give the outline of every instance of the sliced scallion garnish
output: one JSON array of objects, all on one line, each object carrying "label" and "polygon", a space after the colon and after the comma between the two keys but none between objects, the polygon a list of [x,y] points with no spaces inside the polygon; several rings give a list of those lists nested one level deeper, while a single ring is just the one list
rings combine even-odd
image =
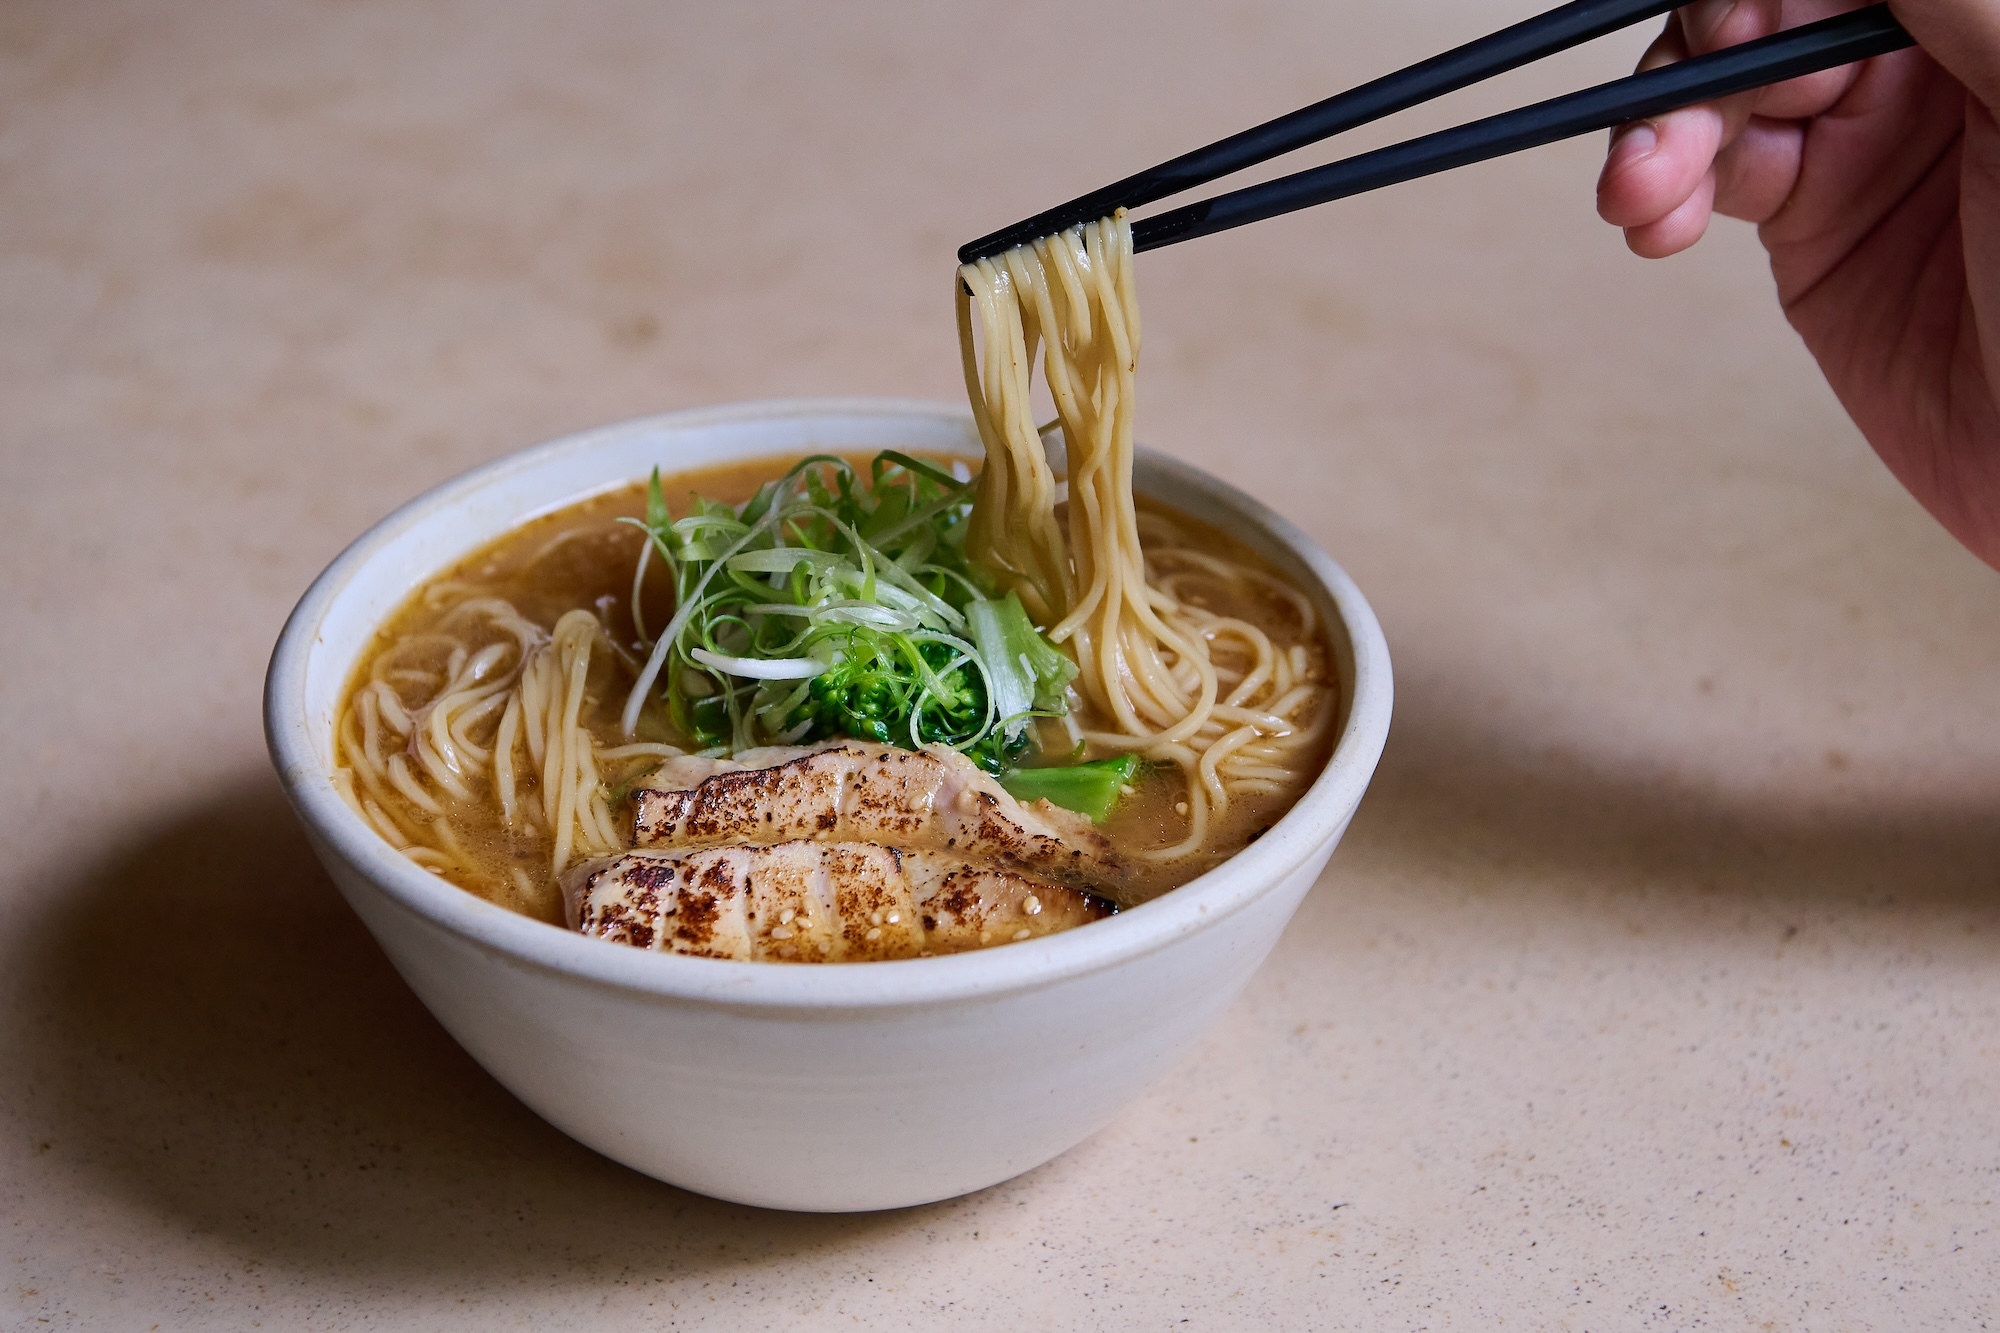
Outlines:
[{"label": "sliced scallion garnish", "polygon": [[647,560],[659,556],[673,584],[676,612],[651,649],[622,719],[629,734],[656,689],[675,724],[698,749],[723,751],[844,735],[907,746],[942,743],[959,749],[992,772],[1004,772],[1027,745],[1029,717],[1061,714],[1074,663],[1035,629],[1016,598],[989,599],[987,582],[963,554],[972,485],[935,466],[893,451],[876,456],[865,480],[845,461],[825,456],[805,460],[738,507],[697,497],[682,517],[672,517],[656,473],[642,522],[649,541],[634,576],[635,618]]}]

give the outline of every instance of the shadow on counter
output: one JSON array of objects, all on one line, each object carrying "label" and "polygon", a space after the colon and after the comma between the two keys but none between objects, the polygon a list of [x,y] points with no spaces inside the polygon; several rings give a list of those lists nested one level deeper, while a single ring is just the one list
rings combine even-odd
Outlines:
[{"label": "shadow on counter", "polygon": [[[29,996],[12,1043],[47,1152],[179,1227],[214,1236],[248,1262],[371,1280],[421,1274],[434,1287],[551,1278],[569,1284],[685,1278],[778,1256],[807,1260],[874,1236],[934,1224],[954,1202],[900,1213],[829,1216],[772,1213],[712,1201],[650,1181],[573,1143],[512,1099],[455,1045],[407,990],[319,868],[272,778],[258,774],[48,882],[46,915],[30,935]],[[1528,760],[1501,735],[1415,706],[1400,719],[1380,776],[1335,867],[1349,877],[1387,871],[1445,883],[1533,884],[1553,910],[1633,912],[1712,935],[1767,930],[1788,912],[1855,903],[1917,918],[1990,917],[2000,900],[2000,810],[1977,802],[1848,818],[1780,816],[1659,783],[1621,780],[1573,761]],[[1773,910],[1745,914],[1687,907],[1717,891]],[[1316,933],[1328,924],[1310,909],[1297,928]],[[1988,931],[1977,947],[2000,947],[2000,931]]]},{"label": "shadow on counter", "polygon": [[904,1224],[909,1213],[833,1216],[775,1213],[719,1202],[652,1181],[574,1143],[517,1102],[454,1043],[405,986],[321,869],[272,776],[257,775],[68,873],[46,877],[48,913],[28,935],[29,1002],[15,1013],[14,1072],[34,1088],[36,1151],[90,1173],[173,1228],[213,1236],[250,1262],[355,1277],[425,1274],[433,1284],[686,1277],[774,1255],[796,1255]]},{"label": "shadow on counter", "polygon": [[[1641,754],[1618,766],[1514,734],[1411,690],[1404,692],[1381,767],[1335,865],[1351,875],[1378,869],[1473,891],[1542,899],[1562,912],[1604,913],[1698,936],[1729,936],[1754,928],[1739,910],[1753,908],[1768,921],[1878,917],[1912,926],[1941,919],[1993,921],[2000,908],[2000,772],[1980,789],[1914,780],[1892,790],[1852,772],[1848,756],[1829,750],[1820,777],[1796,777],[1790,799],[1723,787],[1703,774],[1677,775]],[[1983,949],[2000,953],[2000,929],[1984,932]]]}]

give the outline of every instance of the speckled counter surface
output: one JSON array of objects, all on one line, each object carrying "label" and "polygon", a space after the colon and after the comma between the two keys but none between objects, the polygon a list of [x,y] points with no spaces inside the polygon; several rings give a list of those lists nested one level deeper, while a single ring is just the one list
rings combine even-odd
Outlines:
[{"label": "speckled counter surface", "polygon": [[[394,2],[116,4],[19,0],[0,9],[0,1248],[0,1325],[10,1328],[1974,1328],[2000,1315],[2000,580],[1936,531],[1867,452],[1776,313],[1753,236],[1726,224],[1692,257],[1646,266],[1590,213],[1596,143],[1570,145],[1144,257],[1143,437],[1233,478],[1312,530],[1375,599],[1398,661],[1399,714],[1378,782],[1330,870],[1251,989],[1171,1080],[1063,1159],[983,1195],[897,1214],[805,1218],[721,1205],[625,1172],[541,1124],[464,1057],[408,994],[313,862],[263,759],[257,695],[268,646],[309,577],[367,523],[433,481],[571,427],[750,396],[959,393],[947,290],[952,247],[1038,206],[1530,12],[1524,3],[969,6]],[[1615,74],[1634,56],[1635,34],[1413,117],[1419,127]]]}]

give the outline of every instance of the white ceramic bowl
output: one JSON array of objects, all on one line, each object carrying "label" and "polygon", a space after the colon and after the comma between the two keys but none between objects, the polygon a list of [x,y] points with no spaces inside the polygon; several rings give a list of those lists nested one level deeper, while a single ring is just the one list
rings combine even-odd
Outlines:
[{"label": "white ceramic bowl", "polygon": [[332,728],[342,691],[376,627],[425,580],[526,519],[645,476],[762,457],[893,448],[980,456],[967,412],[939,405],[873,399],[750,403],[614,424],[530,449],[442,485],[384,519],[337,558],[306,593],[281,633],[267,677],[265,711],[269,750],[325,866],[408,984],[466,1050],[529,1106],[576,1139],[642,1172],[704,1194],[767,1207],[822,1211],[879,1209],[928,1202],[976,1190],[1042,1164],[1086,1137],[1170,1068],[1246,984],[1319,874],[1359,803],[1386,739],[1392,703],[1388,651],[1373,613],[1346,574],[1294,526],[1232,487],[1158,454],[1142,453],[1135,480],[1141,492],[1238,534],[1314,595],[1332,631],[1345,711],[1331,764],[1274,829],[1224,866],[1157,900],[1081,929],[1019,944],[934,959],[824,966],[740,963],[643,952],[583,937],[491,905],[421,870],[386,845],[339,797],[329,777]]}]

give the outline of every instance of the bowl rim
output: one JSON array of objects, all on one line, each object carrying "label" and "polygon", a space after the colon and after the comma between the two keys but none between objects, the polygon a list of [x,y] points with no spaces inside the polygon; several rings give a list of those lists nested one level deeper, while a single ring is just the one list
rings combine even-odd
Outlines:
[{"label": "bowl rim", "polygon": [[[1171,892],[1091,926],[1003,947],[928,958],[805,967],[711,959],[615,947],[499,907],[422,869],[391,848],[339,795],[319,755],[305,701],[308,670],[329,611],[387,545],[511,474],[567,454],[584,454],[630,432],[695,429],[759,421],[837,417],[927,417],[970,426],[969,408],[915,399],[839,397],[761,400],[651,415],[583,430],[528,447],[439,483],[393,511],[350,543],[311,584],[288,618],[271,656],[263,699],[268,749],[289,799],[316,839],[398,907],[486,951],[588,983],[681,1001],[731,1007],[831,1010],[938,1004],[1049,986],[1129,962],[1223,921],[1272,891],[1340,833],[1362,797],[1386,740],[1394,696],[1388,648],[1375,614],[1353,581],[1304,531],[1248,494],[1197,468],[1141,445],[1142,466],[1188,489],[1206,491],[1259,526],[1317,579],[1341,616],[1353,653],[1353,697],[1327,766],[1271,830],[1236,856]],[[579,490],[539,511],[545,513],[585,497]]]}]

